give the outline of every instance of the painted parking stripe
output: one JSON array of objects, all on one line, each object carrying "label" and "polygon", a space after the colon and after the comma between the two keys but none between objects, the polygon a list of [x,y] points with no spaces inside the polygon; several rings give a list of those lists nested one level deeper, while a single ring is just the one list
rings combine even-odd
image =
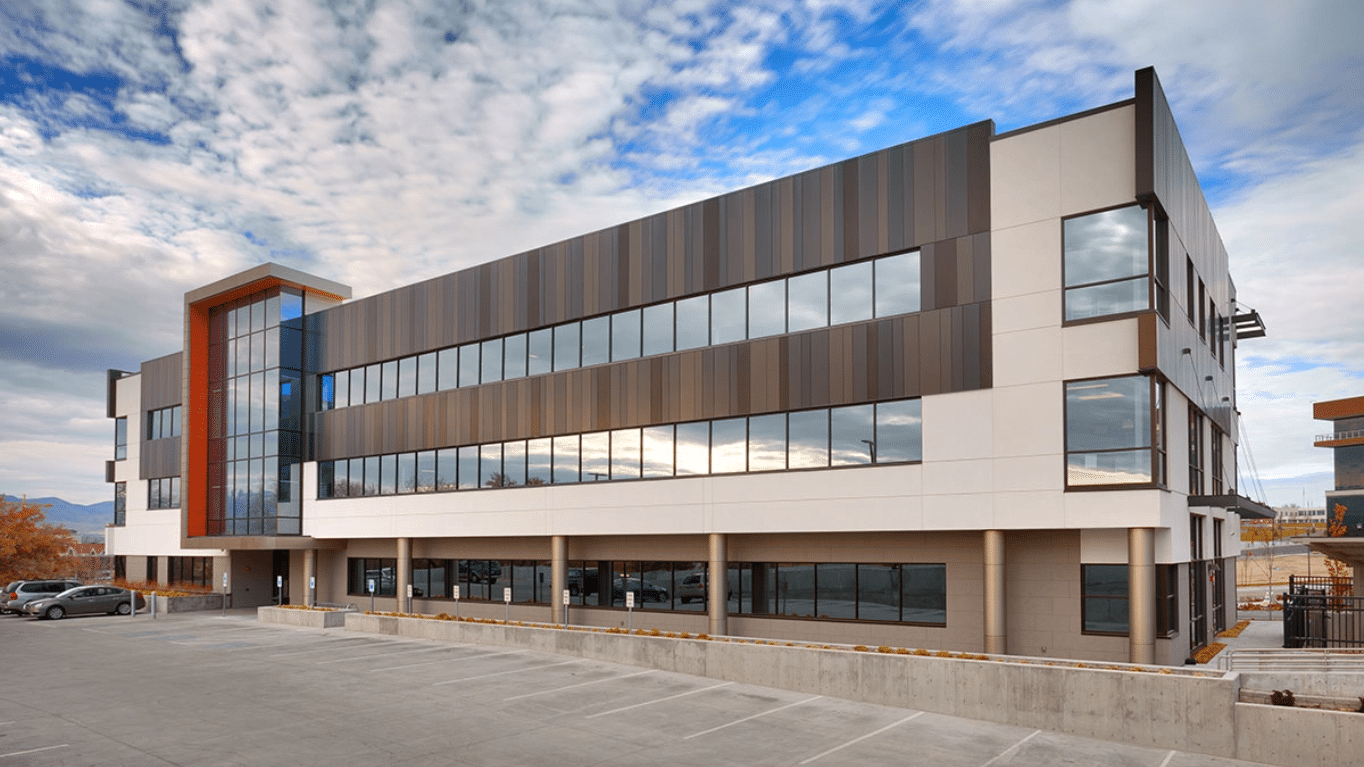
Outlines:
[{"label": "painted parking stripe", "polygon": [[802,765],[808,764],[830,754],[891,729],[921,716],[924,712],[920,711],[898,721],[872,732],[868,733],[828,750],[804,760],[798,764]]},{"label": "painted parking stripe", "polygon": [[439,686],[483,679],[511,674],[522,673],[561,666],[584,662],[586,659],[575,660],[541,666],[529,667],[521,669],[515,669],[475,676],[443,681],[434,683],[432,686]]},{"label": "painted parking stripe", "polygon": [[432,661],[403,665],[371,669],[370,673],[403,669],[465,660],[523,653],[528,650],[519,650],[459,656],[436,661]]},{"label": "painted parking stripe", "polygon": [[591,719],[651,705],[708,691],[735,684],[734,682],[725,682],[720,684],[694,690],[624,707],[602,712],[585,717],[585,719]]},{"label": "painted parking stripe", "polygon": [[425,647],[420,649],[410,650],[400,650],[389,653],[375,654],[368,654],[364,656],[325,660],[316,662],[317,665],[323,665],[327,664],[359,661],[371,658],[382,658],[400,655],[429,652],[450,649],[443,646]]},{"label": "painted parking stripe", "polygon": [[506,698],[502,702],[507,702],[541,695],[550,694],[576,688],[644,675],[656,672],[652,669],[631,674],[590,681],[558,688]]},{"label": "painted parking stripe", "polygon": [[1175,756],[1177,752],[1172,749],[1166,756],[1159,767],[1167,767]]},{"label": "painted parking stripe", "polygon": [[1042,732],[1041,730],[1034,730],[1034,731],[998,755],[984,763],[981,767],[989,767],[1001,759],[1010,758],[1017,753],[1020,748],[1028,741]]},{"label": "painted parking stripe", "polygon": [[0,754],[0,758],[4,758],[34,753],[68,747],[70,744],[59,744],[61,745],[56,745],[3,754]]},{"label": "painted parking stripe", "polygon": [[689,735],[684,737],[683,740],[694,738],[736,725],[771,714],[820,699],[822,696],[817,695],[810,698],[746,717],[723,725]]},{"label": "painted parking stripe", "polygon": [[275,658],[294,657],[296,656],[330,651],[336,646],[344,643],[347,646],[353,646],[357,645],[364,646],[376,644],[374,641],[368,638],[362,638],[358,639],[342,639],[330,640],[324,643],[326,646],[310,650],[289,653],[275,654],[268,657]]}]

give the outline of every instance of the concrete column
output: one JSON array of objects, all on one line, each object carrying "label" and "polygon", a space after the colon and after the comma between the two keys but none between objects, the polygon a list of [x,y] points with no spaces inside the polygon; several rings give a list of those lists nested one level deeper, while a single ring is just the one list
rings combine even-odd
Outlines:
[{"label": "concrete column", "polygon": [[1154,530],[1150,528],[1128,528],[1129,605],[1129,662],[1150,664],[1155,662],[1156,591],[1156,575],[1154,558]]},{"label": "concrete column", "polygon": [[557,624],[566,624],[566,613],[562,600],[563,591],[568,588],[567,583],[567,538],[563,536],[551,536],[551,592],[550,596],[551,608],[551,622]]},{"label": "concrete column", "polygon": [[707,595],[708,628],[710,636],[727,636],[727,596],[728,572],[727,539],[726,534],[712,533],[709,537],[709,565]]},{"label": "concrete column", "polygon": [[411,557],[411,538],[401,537],[397,539],[397,565],[396,582],[397,612],[404,612],[408,611],[407,591],[410,580],[410,575],[412,566]]},{"label": "concrete column", "polygon": [[1005,547],[1004,532],[1000,530],[985,530],[983,535],[985,652],[991,654],[1007,654]]},{"label": "concrete column", "polygon": [[317,549],[306,549],[304,552],[304,568],[302,586],[304,593],[304,605],[311,607],[316,600],[316,596],[310,587],[312,580],[316,577],[317,567]]}]

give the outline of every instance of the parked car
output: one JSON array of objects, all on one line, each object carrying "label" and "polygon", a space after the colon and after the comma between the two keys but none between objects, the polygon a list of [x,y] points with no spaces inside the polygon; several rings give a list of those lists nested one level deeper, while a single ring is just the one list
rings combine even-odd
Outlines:
[{"label": "parked car", "polygon": [[9,598],[10,593],[14,592],[14,591],[22,581],[14,581],[7,584],[0,592],[0,616],[6,613],[4,607]]},{"label": "parked car", "polygon": [[[686,604],[695,600],[704,602],[708,600],[708,576],[703,573],[692,573],[684,577],[678,588],[678,597],[682,603]],[[733,599],[732,588],[727,594],[727,599]]]},{"label": "parked car", "polygon": [[628,577],[617,577],[613,589],[613,601],[623,603],[627,592],[633,592],[638,603],[649,601],[662,603],[668,601],[669,595],[666,589],[638,578]]},{"label": "parked car", "polygon": [[51,597],[77,586],[82,585],[80,581],[67,579],[39,579],[20,581],[12,585],[7,593],[0,596],[5,600],[0,607],[0,611],[17,614],[22,613],[24,605],[36,599]]},{"label": "parked car", "polygon": [[[126,615],[130,612],[130,592],[126,589],[114,586],[79,586],[47,598],[33,600],[24,605],[24,612],[37,618],[60,619],[68,615],[102,613]],[[145,606],[145,600],[139,592],[137,598],[137,608],[141,611]]]}]

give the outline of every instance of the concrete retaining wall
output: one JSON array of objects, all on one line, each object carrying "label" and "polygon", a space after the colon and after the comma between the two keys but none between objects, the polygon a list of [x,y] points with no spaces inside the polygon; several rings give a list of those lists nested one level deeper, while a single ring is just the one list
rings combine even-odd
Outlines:
[{"label": "concrete retaining wall", "polygon": [[[222,594],[208,594],[200,596],[179,597],[155,596],[157,614],[179,612],[222,610]],[[148,594],[141,592],[146,599]]]},{"label": "concrete retaining wall", "polygon": [[257,609],[257,619],[262,622],[299,627],[316,628],[339,628],[346,625],[346,616],[354,613],[344,611],[291,609],[263,606]]},{"label": "concrete retaining wall", "polygon": [[1157,748],[1163,748],[1284,765],[1339,765],[1364,744],[1364,714],[1237,703],[1241,679],[1237,673],[1196,675],[1178,668],[1162,673],[1133,669],[1082,668],[995,660],[987,661],[672,638],[370,615],[343,613],[346,630],[458,643],[513,647],[932,712]]},{"label": "concrete retaining wall", "polygon": [[1288,689],[1297,694],[1348,698],[1364,696],[1364,673],[1334,671],[1325,673],[1240,671],[1243,689],[1258,691],[1267,691]]}]

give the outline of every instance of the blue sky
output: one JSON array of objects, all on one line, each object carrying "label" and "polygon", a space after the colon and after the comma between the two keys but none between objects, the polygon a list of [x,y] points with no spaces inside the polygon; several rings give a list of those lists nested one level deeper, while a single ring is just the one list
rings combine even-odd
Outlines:
[{"label": "blue sky", "polygon": [[1134,69],[1157,67],[1229,251],[1241,301],[1264,314],[1271,337],[1243,344],[1237,373],[1248,457],[1270,502],[1319,502],[1331,471],[1328,451],[1312,448],[1311,401],[1364,394],[1364,266],[1358,222],[1364,213],[1364,8],[1359,2],[1256,2],[1164,0],[947,2],[627,0],[334,2],[7,0],[0,16],[0,491],[91,502],[111,496],[100,469],[111,453],[112,426],[104,416],[104,372],[173,351],[180,346],[179,298],[186,290],[270,259],[348,284],[360,297],[782,175],[988,118],[1000,132],[1131,97]]}]

